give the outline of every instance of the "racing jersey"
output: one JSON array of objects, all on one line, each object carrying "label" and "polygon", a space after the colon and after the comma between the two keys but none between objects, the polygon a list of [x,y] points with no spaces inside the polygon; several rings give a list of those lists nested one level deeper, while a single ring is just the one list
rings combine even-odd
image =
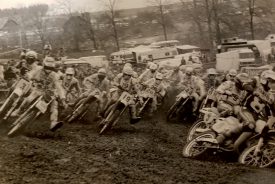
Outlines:
[{"label": "racing jersey", "polygon": [[106,77],[104,80],[100,81],[98,77],[98,74],[93,74],[93,75],[86,77],[83,82],[84,88],[87,90],[92,90],[99,89],[100,91],[104,91],[109,92],[110,86],[110,82]]},{"label": "racing jersey", "polygon": [[123,73],[119,73],[121,74],[118,74],[115,78],[113,82],[113,86],[120,89],[124,91],[126,91],[131,94],[136,93],[140,92],[139,91],[137,83],[137,79],[136,81],[135,79],[131,77],[129,80],[125,80],[123,77]]}]

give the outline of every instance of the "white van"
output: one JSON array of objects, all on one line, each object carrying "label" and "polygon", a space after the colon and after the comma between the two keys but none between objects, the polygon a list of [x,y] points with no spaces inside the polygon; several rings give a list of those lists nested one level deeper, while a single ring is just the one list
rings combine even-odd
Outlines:
[{"label": "white van", "polygon": [[140,46],[142,47],[137,47],[132,49],[133,57],[135,62],[136,61],[138,63],[147,63],[148,61],[152,61],[161,59],[172,58],[176,55],[178,54],[177,49],[175,48],[169,47],[157,48],[153,48],[146,46]]}]

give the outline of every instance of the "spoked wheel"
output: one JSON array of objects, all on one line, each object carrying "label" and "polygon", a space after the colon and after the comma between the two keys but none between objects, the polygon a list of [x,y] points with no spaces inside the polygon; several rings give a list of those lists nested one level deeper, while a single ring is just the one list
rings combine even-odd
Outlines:
[{"label": "spoked wheel", "polygon": [[263,168],[271,166],[273,164],[275,157],[275,141],[269,141],[265,143],[258,154],[254,154],[257,146],[257,144],[254,144],[249,147],[245,149],[239,157],[239,162],[242,164],[257,167]]},{"label": "spoked wheel", "polygon": [[183,151],[182,153],[184,157],[196,158],[200,156],[206,152],[208,148],[207,145],[209,145],[209,143],[204,141],[200,141],[200,139],[205,138],[213,138],[213,140],[216,136],[215,133],[211,132],[206,132],[199,135],[195,138],[193,139],[184,146]]},{"label": "spoked wheel", "polygon": [[[207,131],[207,127],[208,128],[205,122],[201,119],[197,121],[196,121],[189,130],[187,138],[187,141],[190,141],[195,137],[202,133],[204,133],[199,130],[203,130]],[[209,129],[208,130],[209,132]]]},{"label": "spoked wheel", "polygon": [[31,111],[31,112],[27,114],[14,126],[12,128],[8,133],[9,138],[10,137],[13,137],[21,133],[30,122],[31,121],[35,118],[36,114],[36,112],[35,111]]},{"label": "spoked wheel", "polygon": [[176,115],[176,113],[181,102],[181,100],[177,100],[179,101],[175,102],[169,110],[167,114],[167,118],[166,116],[167,121],[171,121]]},{"label": "spoked wheel", "polygon": [[113,114],[110,114],[110,117],[109,114],[107,118],[109,119],[103,120],[104,122],[101,123],[105,123],[100,131],[99,135],[100,134],[101,135],[107,131],[107,130],[111,129],[114,123],[118,117],[120,113],[120,110],[116,110],[109,112]]}]

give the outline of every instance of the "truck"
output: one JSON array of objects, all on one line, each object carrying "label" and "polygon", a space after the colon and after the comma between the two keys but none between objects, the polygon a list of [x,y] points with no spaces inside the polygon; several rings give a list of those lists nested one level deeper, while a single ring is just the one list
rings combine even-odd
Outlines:
[{"label": "truck", "polygon": [[220,53],[216,54],[216,67],[217,71],[221,72],[225,72],[231,70],[229,69],[234,69],[238,70],[242,68],[243,67],[254,67],[259,66],[259,63],[257,63],[255,57],[254,53],[251,49],[245,48],[241,49],[238,49]]}]

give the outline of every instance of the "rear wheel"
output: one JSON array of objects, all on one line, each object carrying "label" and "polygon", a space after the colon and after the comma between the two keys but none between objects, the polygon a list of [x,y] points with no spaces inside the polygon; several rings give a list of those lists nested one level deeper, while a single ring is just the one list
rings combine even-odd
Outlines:
[{"label": "rear wheel", "polygon": [[254,154],[255,150],[256,150],[257,144],[254,144],[250,146],[243,151],[239,157],[239,163],[246,165],[263,168],[271,166],[273,164],[275,157],[275,141],[269,141],[265,143],[264,143],[263,147],[262,147],[260,152],[258,154]]},{"label": "rear wheel", "polygon": [[24,116],[25,117],[21,118],[21,120],[14,126],[12,128],[8,133],[9,138],[10,137],[13,137],[19,134],[23,131],[30,121],[34,121],[32,120],[34,119],[36,115],[36,111],[34,110],[32,111]]},{"label": "rear wheel", "polygon": [[199,135],[195,138],[193,139],[189,142],[187,142],[183,149],[183,151],[182,153],[184,157],[197,158],[205,153],[208,149],[208,142],[200,141],[200,139],[207,138],[213,138],[213,140],[216,136],[215,133],[211,132],[206,132]]}]

